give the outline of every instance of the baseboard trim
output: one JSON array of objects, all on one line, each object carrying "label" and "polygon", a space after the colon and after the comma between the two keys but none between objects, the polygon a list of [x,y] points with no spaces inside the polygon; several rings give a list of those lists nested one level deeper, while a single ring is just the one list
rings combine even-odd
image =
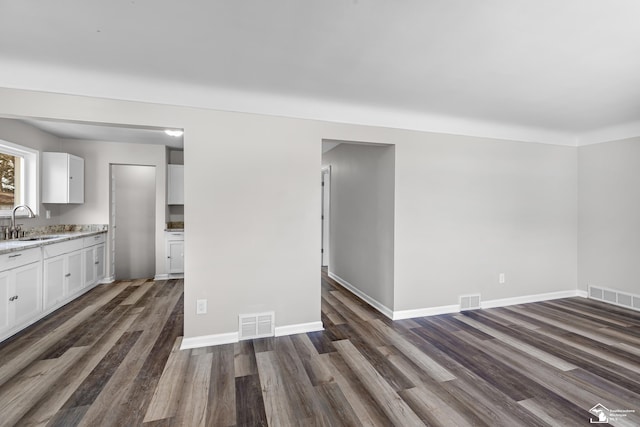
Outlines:
[{"label": "baseboard trim", "polygon": [[586,297],[586,292],[577,290],[569,290],[565,291],[561,291],[523,296],[481,301],[481,309],[502,307],[521,304],[531,303],[564,298],[577,297]]},{"label": "baseboard trim", "polygon": [[460,307],[458,303],[454,305],[441,306],[425,308],[394,311],[393,314],[392,320],[397,320],[408,319],[412,318],[433,316],[437,315],[446,314],[456,313],[460,311]]},{"label": "baseboard trim", "polygon": [[213,346],[232,343],[236,343],[239,341],[239,337],[238,332],[233,332],[231,333],[226,333],[209,335],[185,338],[183,338],[180,348],[181,350],[198,348],[202,347]]},{"label": "baseboard trim", "polygon": [[318,322],[313,322],[275,327],[275,336],[278,337],[282,336],[298,334],[320,331],[324,330],[323,326],[322,321],[316,321]]},{"label": "baseboard trim", "polygon": [[394,312],[383,304],[366,294],[339,276],[331,272],[328,272],[329,277],[335,281],[347,290],[361,299],[385,316],[389,318],[393,320]]},{"label": "baseboard trim", "polygon": [[110,277],[106,277],[99,281],[98,284],[110,284],[114,282],[115,281],[115,277],[113,276],[108,276]]},{"label": "baseboard trim", "polygon": [[167,280],[169,279],[169,275],[167,274],[156,274],[153,280],[156,281],[163,280]]}]

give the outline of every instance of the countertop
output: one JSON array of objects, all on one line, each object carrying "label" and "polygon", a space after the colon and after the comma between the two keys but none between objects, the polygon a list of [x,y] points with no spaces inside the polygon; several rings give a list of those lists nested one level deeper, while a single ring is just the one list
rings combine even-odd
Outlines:
[{"label": "countertop", "polygon": [[[40,236],[44,237],[50,236],[53,237],[46,240],[0,240],[0,255],[7,253],[33,248],[40,247],[65,241],[106,233],[106,229],[101,231],[90,231],[70,232],[66,232],[51,234],[44,234]],[[24,239],[39,237],[39,236],[30,236]]]}]

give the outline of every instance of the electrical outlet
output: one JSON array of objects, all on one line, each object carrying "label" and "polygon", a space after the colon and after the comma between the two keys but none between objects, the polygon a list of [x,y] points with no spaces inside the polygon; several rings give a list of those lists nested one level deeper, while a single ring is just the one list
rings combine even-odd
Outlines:
[{"label": "electrical outlet", "polygon": [[207,300],[205,299],[198,299],[197,302],[197,309],[196,314],[206,314],[207,312]]},{"label": "electrical outlet", "polygon": [[50,219],[51,217],[51,212],[50,210],[46,210],[45,213],[45,215],[46,219]]},{"label": "electrical outlet", "polygon": [[499,282],[500,284],[504,284],[505,282],[505,273],[500,273],[499,276]]}]

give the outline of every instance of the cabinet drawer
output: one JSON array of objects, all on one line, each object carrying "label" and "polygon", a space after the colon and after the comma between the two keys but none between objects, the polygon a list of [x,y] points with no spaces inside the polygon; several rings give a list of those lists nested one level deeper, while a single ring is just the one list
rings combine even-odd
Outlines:
[{"label": "cabinet drawer", "polygon": [[184,232],[166,232],[165,235],[165,239],[168,241],[183,241],[184,239]]},{"label": "cabinet drawer", "polygon": [[0,271],[11,269],[17,267],[41,260],[41,250],[39,247],[12,252],[0,255]]},{"label": "cabinet drawer", "polygon": [[83,239],[83,243],[84,243],[83,247],[88,247],[103,243],[104,243],[106,239],[105,240],[106,233],[102,233],[97,235],[86,237]]},{"label": "cabinet drawer", "polygon": [[67,253],[79,250],[83,248],[83,243],[81,239],[77,239],[73,240],[63,242],[47,245],[44,246],[44,257],[45,259]]}]

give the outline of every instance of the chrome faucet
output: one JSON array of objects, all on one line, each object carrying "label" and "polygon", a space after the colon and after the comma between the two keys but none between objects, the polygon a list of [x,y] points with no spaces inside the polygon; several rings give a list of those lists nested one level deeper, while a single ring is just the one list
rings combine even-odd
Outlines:
[{"label": "chrome faucet", "polygon": [[28,213],[28,218],[34,218],[36,217],[33,211],[26,205],[18,205],[12,210],[11,226],[9,230],[10,236],[10,238],[15,239],[13,238],[18,238],[19,230],[15,223],[16,219],[15,217],[16,215],[16,211],[21,208],[27,209]]}]

